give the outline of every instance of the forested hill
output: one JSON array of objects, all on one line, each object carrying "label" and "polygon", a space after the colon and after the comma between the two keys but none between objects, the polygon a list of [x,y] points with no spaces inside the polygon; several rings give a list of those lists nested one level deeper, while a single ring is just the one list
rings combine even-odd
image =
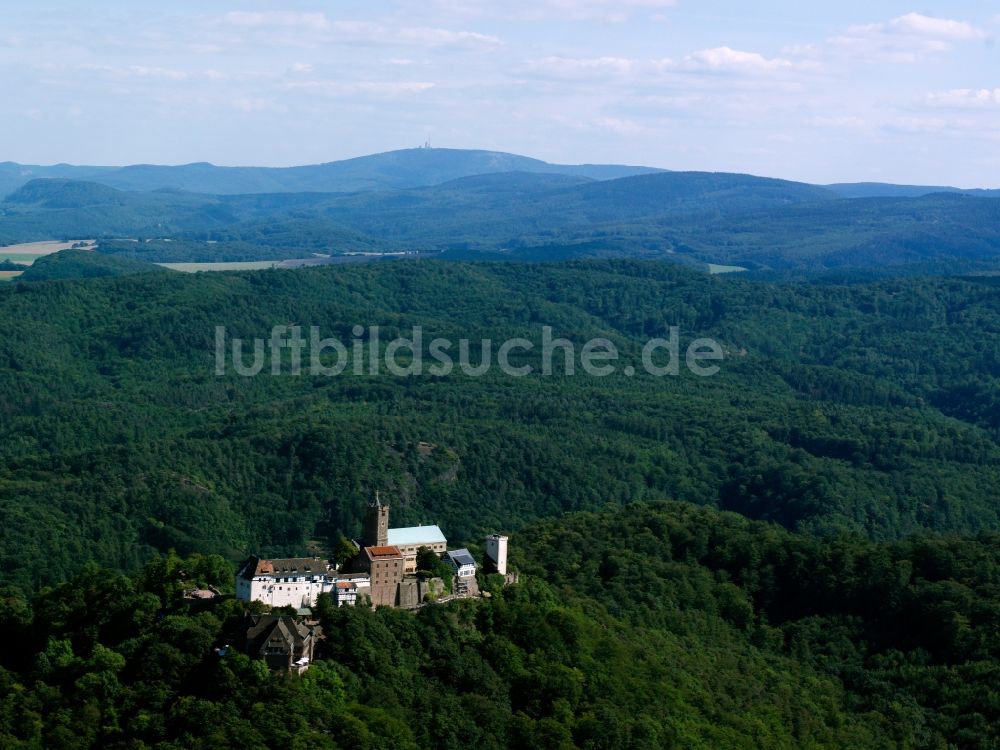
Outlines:
[{"label": "forested hill", "polygon": [[1000,267],[1000,198],[948,193],[917,197],[843,199],[831,190],[793,182],[734,174],[671,172],[598,180],[577,175],[518,172],[471,176],[428,187],[347,194],[309,193],[214,196],[171,190],[128,193],[99,184],[60,179],[33,180],[0,203],[0,244],[52,239],[101,238],[101,250],[155,262],[255,261],[359,253],[422,253],[446,259],[554,261],[578,258],[652,258],[701,268],[722,265],[777,272],[877,271],[885,273],[997,271]]},{"label": "forested hill", "polygon": [[126,275],[140,273],[166,273],[167,269],[150,263],[125,257],[110,255],[82,249],[68,249],[49,255],[40,257],[22,273],[19,279],[21,282],[30,281],[47,281],[59,279],[86,278],[94,278]]},{"label": "forested hill", "polygon": [[963,189],[945,186],[927,186],[903,185],[865,182],[867,183],[848,183],[832,184],[825,187],[841,196],[851,198],[882,197],[898,198],[903,197],[918,197],[938,193],[956,193],[984,197],[1000,197],[1000,189]]},{"label": "forested hill", "polygon": [[[569,175],[598,180],[604,180],[665,171],[654,167],[590,164],[564,165],[509,153],[473,149],[420,148],[397,150],[320,164],[281,168],[249,167],[223,167],[204,162],[173,166],[141,164],[120,167],[59,165],[45,166],[0,162],[0,199],[33,179],[48,178],[90,181],[123,190],[146,191],[169,189],[211,194],[257,194],[291,192],[354,192],[412,188],[439,184],[463,177],[521,172]],[[966,190],[945,186],[926,186],[877,183],[841,183],[825,186],[843,197],[915,197],[944,192],[962,193],[998,197],[998,190]]]},{"label": "forested hill", "polygon": [[[234,561],[250,552],[301,554],[310,539],[322,544],[358,530],[363,505],[376,487],[392,498],[395,523],[437,522],[454,542],[475,541],[485,532],[518,528],[532,519],[635,501],[675,499],[726,509],[819,535],[847,532],[891,539],[926,529],[966,533],[1000,529],[1000,403],[1000,300],[994,280],[914,279],[848,286],[752,283],[718,278],[658,263],[472,264],[403,261],[291,271],[189,275],[158,273],[99,279],[19,283],[0,289],[0,320],[9,321],[0,348],[0,578],[27,590],[68,577],[86,560],[132,571],[158,551],[218,553]],[[342,373],[338,377],[216,374],[215,327],[225,325],[229,338],[267,339],[273,326],[293,323],[351,343],[353,326],[380,326],[382,344],[421,325],[425,350],[436,336],[498,342],[521,335],[536,343],[526,360],[537,372],[519,379],[494,370],[484,377]],[[621,364],[638,363],[644,342],[679,325],[683,347],[697,337],[715,337],[726,354],[715,377],[616,374],[606,377],[541,375],[538,358],[543,325],[580,346],[592,337],[608,337],[621,350]]]},{"label": "forested hill", "polygon": [[562,165],[502,152],[435,148],[431,149],[405,149],[321,164],[283,168],[245,167],[222,167],[207,163],[197,163],[177,166],[135,165],[114,168],[59,165],[50,167],[21,165],[10,163],[0,164],[0,198],[34,178],[66,178],[91,181],[122,190],[147,191],[170,189],[210,194],[247,194],[297,192],[349,192],[411,188],[432,185],[467,176],[498,173],[523,172],[572,175],[599,180],[662,171],[650,167],[615,165]]},{"label": "forested hill", "polygon": [[1000,542],[996,534],[961,540],[930,535],[887,544],[846,537],[822,540],[684,504],[652,503],[593,513],[580,513],[526,527],[510,540],[521,583],[503,590],[493,578],[483,582],[492,598],[429,605],[418,612],[333,606],[322,596],[315,610],[328,637],[304,676],[273,675],[237,648],[245,605],[230,598],[193,606],[181,599],[182,589],[195,585],[231,586],[231,569],[220,557],[159,558],[133,577],[81,565],[67,582],[31,599],[6,595],[0,617],[6,636],[19,647],[0,650],[0,745],[6,748],[282,748],[444,750],[460,747],[562,750],[687,750],[808,748],[993,750],[999,741],[1000,705],[998,698]]}]

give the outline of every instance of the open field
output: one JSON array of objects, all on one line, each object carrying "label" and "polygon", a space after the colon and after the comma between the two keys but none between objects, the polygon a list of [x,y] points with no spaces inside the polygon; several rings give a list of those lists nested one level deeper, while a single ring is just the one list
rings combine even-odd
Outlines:
[{"label": "open field", "polygon": [[95,240],[74,240],[70,241],[48,241],[18,244],[0,247],[0,252],[30,255],[43,255],[50,254],[71,248],[75,245],[82,243],[92,247],[95,243]]},{"label": "open field", "polygon": [[0,271],[0,283],[10,281],[17,277],[21,275],[22,271]]},{"label": "open field", "polygon": [[199,263],[195,262],[187,263],[163,263],[157,264],[176,271],[191,273],[203,271],[209,272],[214,271],[259,270],[268,269],[277,266],[279,261],[252,261],[248,262],[211,262]]},{"label": "open field", "polygon": [[708,263],[708,267],[709,273],[714,275],[721,274],[743,272],[749,270],[741,266],[723,265]]},{"label": "open field", "polygon": [[[217,271],[262,270],[273,268],[290,269],[327,265],[352,264],[372,262],[396,256],[399,254],[363,253],[332,256],[321,256],[306,258],[277,260],[230,262],[194,262],[158,263],[158,265],[177,271],[192,273],[204,271],[210,272]],[[423,257],[422,254],[412,253],[410,257]]]}]

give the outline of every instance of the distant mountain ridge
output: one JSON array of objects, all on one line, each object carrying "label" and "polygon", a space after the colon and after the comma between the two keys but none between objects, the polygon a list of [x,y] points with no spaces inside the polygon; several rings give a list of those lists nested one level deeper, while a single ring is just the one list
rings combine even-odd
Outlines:
[{"label": "distant mountain ridge", "polygon": [[154,262],[203,262],[281,260],[354,254],[415,253],[453,260],[550,261],[577,258],[654,258],[710,269],[714,264],[767,272],[820,272],[867,269],[881,273],[963,273],[1000,270],[1000,199],[956,192],[938,192],[917,197],[843,198],[829,188],[749,175],[696,172],[664,172],[599,181],[581,176],[523,172],[470,175],[426,187],[347,193],[289,193],[214,195],[175,190],[121,191],[101,184],[58,178],[33,180],[0,202],[0,245],[54,239],[97,238],[103,251]]},{"label": "distant mountain ridge", "polygon": [[872,198],[877,197],[892,198],[921,197],[938,193],[955,193],[983,197],[1000,197],[1000,189],[965,189],[946,186],[928,186],[906,185],[871,182],[845,183],[832,184],[824,186],[838,195],[847,198]]},{"label": "distant mountain ridge", "polygon": [[8,194],[35,178],[62,178],[95,182],[121,190],[148,191],[168,188],[200,193],[225,195],[302,192],[342,193],[425,187],[465,177],[489,174],[519,172],[567,175],[594,180],[603,180],[665,171],[650,167],[619,165],[560,165],[518,155],[494,151],[420,148],[394,151],[321,164],[281,168],[259,167],[223,167],[207,163],[167,166],[142,164],[120,167],[96,167],[64,165],[28,166],[10,162],[0,163],[0,196]]},{"label": "distant mountain ridge", "polygon": [[[319,164],[289,167],[231,167],[202,162],[180,165],[81,166],[66,164],[42,166],[0,161],[0,199],[34,179],[53,178],[94,182],[121,190],[147,192],[163,188],[218,195],[293,193],[345,193],[408,189],[435,186],[461,178],[499,174],[523,173],[561,175],[586,180],[601,181],[672,171],[655,167],[611,164],[554,164],[530,157],[504,152],[440,148],[413,148],[386,152]],[[816,185],[843,198],[884,198],[917,197],[938,193],[960,193],[984,197],[1000,197],[1000,189],[965,189],[948,186],[930,186],[860,182]]]}]

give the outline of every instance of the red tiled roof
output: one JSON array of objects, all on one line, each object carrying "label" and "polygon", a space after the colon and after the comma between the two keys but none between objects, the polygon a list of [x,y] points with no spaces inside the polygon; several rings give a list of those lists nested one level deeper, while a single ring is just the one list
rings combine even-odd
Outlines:
[{"label": "red tiled roof", "polygon": [[320,575],[328,573],[331,567],[328,561],[317,558],[264,559],[257,557],[251,557],[241,567],[239,575],[246,580],[259,576],[287,576]]},{"label": "red tiled roof", "polygon": [[373,546],[371,547],[366,547],[365,549],[370,558],[383,557],[400,557],[403,555],[397,546]]}]

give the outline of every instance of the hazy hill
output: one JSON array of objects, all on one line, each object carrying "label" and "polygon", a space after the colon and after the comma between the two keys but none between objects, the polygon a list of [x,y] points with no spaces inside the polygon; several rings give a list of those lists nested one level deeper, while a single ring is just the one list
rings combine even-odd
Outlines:
[{"label": "hazy hill", "polygon": [[130,203],[137,204],[142,199],[131,197],[121,191],[96,183],[54,178],[45,178],[32,180],[7,197],[4,202],[10,206],[31,207],[38,209],[76,209],[99,205],[111,205],[122,206]]},{"label": "hazy hill", "polygon": [[0,164],[0,195],[11,192],[32,179],[63,177],[93,181],[123,190],[146,191],[167,188],[214,194],[232,194],[294,192],[350,192],[407,188],[432,185],[467,176],[518,171],[525,172],[564,174],[600,180],[661,171],[653,168],[616,165],[558,165],[519,155],[479,150],[436,149],[406,149],[322,164],[284,168],[242,167],[220,167],[205,162],[177,166],[135,165],[118,168],[59,165],[50,167],[26,166],[10,163]]},{"label": "hazy hill", "polygon": [[779,211],[760,210],[738,215],[721,214],[699,226],[692,226],[683,236],[698,255],[712,254],[720,262],[731,262],[769,268],[901,269],[917,265],[942,273],[961,272],[962,264],[971,263],[996,267],[1000,258],[1000,199],[975,197],[963,194],[938,193],[914,198],[868,198],[795,205]]},{"label": "hazy hill", "polygon": [[[31,181],[0,204],[0,244],[59,238],[103,237],[102,248],[152,261],[259,260],[354,252],[421,252],[452,259],[555,260],[592,257],[645,257],[699,265],[712,263],[775,271],[876,270],[896,273],[915,268],[946,272],[1000,269],[1000,199],[944,192],[913,198],[838,198],[833,191],[802,183],[725,173],[668,172],[600,181],[578,176],[512,172],[465,177],[428,187],[353,193],[278,193],[219,196],[173,190],[126,192],[96,184],[56,179]],[[134,237],[171,239],[175,244],[120,245],[105,240]]]},{"label": "hazy hill", "polygon": [[[313,252],[332,253],[377,250],[375,242],[316,214],[315,205],[330,198],[327,194],[279,194],[220,197],[172,190],[145,192],[124,192],[99,184],[40,178],[25,185],[0,203],[0,246],[55,237],[70,239],[89,237],[126,239],[171,238],[184,240],[189,234],[243,244],[234,252],[227,253],[221,243],[201,244],[200,260],[247,260],[303,257]],[[118,251],[153,261],[191,260],[191,256],[177,256],[181,243],[171,247],[174,255],[151,255],[133,242],[117,243]]]},{"label": "hazy hill", "polygon": [[442,252],[455,259],[500,258],[535,261],[585,257],[658,257],[680,262],[732,264],[760,269],[900,269],[916,264],[938,264],[938,271],[955,271],[954,263],[995,265],[1000,256],[1000,199],[944,194],[903,199],[839,199],[832,191],[805,184],[744,175],[673,172],[598,182],[561,183],[555,178],[517,174],[463,179],[428,188],[317,198],[314,213],[392,247]]},{"label": "hazy hill", "polygon": [[564,233],[591,232],[597,224],[636,222],[663,215],[730,213],[832,199],[836,196],[823,189],[803,184],[744,175],[685,172],[671,172],[596,182],[562,176],[515,173],[465,178],[430,187],[403,191],[390,191],[318,198],[315,208],[320,214],[369,233],[377,233],[397,241],[426,243],[439,247],[472,238],[484,246],[504,245],[526,232]]},{"label": "hazy hill", "polygon": [[827,185],[826,188],[845,198],[896,197],[919,197],[937,193],[958,193],[983,197],[1000,197],[1000,189],[964,189],[946,186],[925,186],[864,182],[862,183],[844,183]]},{"label": "hazy hill", "polygon": [[[393,151],[320,164],[280,168],[254,167],[223,167],[204,162],[173,166],[145,164],[117,167],[58,164],[50,166],[24,165],[11,162],[0,163],[0,197],[10,193],[32,179],[57,178],[91,181],[128,191],[146,191],[167,188],[214,194],[247,194],[297,192],[352,192],[425,187],[468,176],[522,172],[568,175],[594,180],[609,180],[664,171],[655,167],[589,164],[575,165],[554,164],[515,154],[482,150],[418,148]],[[930,186],[861,182],[821,186],[844,198],[881,197],[915,197],[942,192],[958,192],[985,197],[999,197],[1000,190],[963,189],[947,186]]]},{"label": "hazy hill", "polygon": [[[744,175],[701,173],[664,173],[599,181],[579,176],[523,172],[467,176],[429,187],[348,194],[300,193],[219,196],[164,189],[152,192],[122,191],[99,184],[56,179],[36,179],[23,186],[0,203],[0,240],[17,241],[51,238],[53,232],[33,229],[50,221],[61,227],[59,231],[91,236],[176,232],[183,229],[206,230],[253,220],[323,219],[336,221],[381,240],[423,243],[416,249],[437,250],[468,235],[480,237],[486,244],[523,233],[525,228],[544,227],[545,231],[586,230],[590,223],[631,221],[666,213],[717,213],[776,207],[835,198],[829,191],[804,184]],[[77,230],[61,228],[75,221],[80,224]]]},{"label": "hazy hill", "polygon": [[0,245],[54,238],[78,239],[92,234],[97,237],[167,236],[184,230],[234,224],[238,219],[217,197],[170,191],[142,193],[120,191],[100,184],[52,178],[34,179],[0,202]]},{"label": "hazy hill", "polygon": [[639,199],[644,208],[655,210],[686,208],[712,211],[717,207],[737,209],[791,204],[834,199],[835,195],[826,189],[791,181],[740,174],[691,171],[628,177],[622,179],[579,187],[573,192],[584,201],[611,200],[624,207]]},{"label": "hazy hill", "polygon": [[0,197],[7,195],[33,179],[44,178],[56,178],[80,180],[91,180],[105,172],[114,170],[114,168],[78,166],[63,164],[47,166],[23,165],[12,162],[0,162]]}]

